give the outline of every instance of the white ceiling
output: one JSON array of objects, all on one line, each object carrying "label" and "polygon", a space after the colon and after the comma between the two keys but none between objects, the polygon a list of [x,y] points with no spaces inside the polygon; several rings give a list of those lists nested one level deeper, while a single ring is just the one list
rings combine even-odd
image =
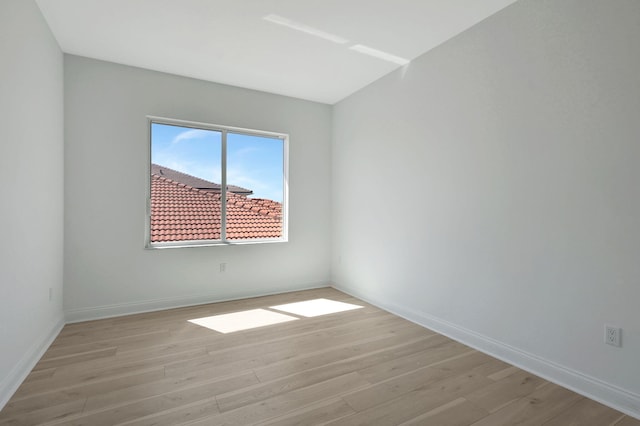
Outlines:
[{"label": "white ceiling", "polygon": [[[36,0],[53,33],[64,52],[159,71],[331,104],[340,100],[400,66],[353,50],[352,46],[360,44],[410,61],[517,0]],[[274,19],[292,21],[297,29],[264,19],[267,15],[277,15]]]}]

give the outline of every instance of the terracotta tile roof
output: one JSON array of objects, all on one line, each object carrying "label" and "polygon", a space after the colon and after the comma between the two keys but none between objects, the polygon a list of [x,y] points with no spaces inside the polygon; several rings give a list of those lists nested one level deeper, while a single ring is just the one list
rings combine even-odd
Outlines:
[{"label": "terracotta tile roof", "polygon": [[[151,185],[151,242],[162,242],[210,239],[220,239],[221,221],[221,194],[192,187],[156,174],[152,174]],[[227,240],[278,238],[282,236],[282,207],[280,203],[269,200],[249,198],[243,195],[227,192]]]},{"label": "terracotta tile roof", "polygon": [[[221,185],[217,183],[212,182],[157,164],[151,164],[151,174],[160,176],[189,186],[195,188],[207,191],[216,192],[221,192]],[[228,185],[228,191],[239,194],[248,195],[252,194],[254,191],[234,185]]]}]

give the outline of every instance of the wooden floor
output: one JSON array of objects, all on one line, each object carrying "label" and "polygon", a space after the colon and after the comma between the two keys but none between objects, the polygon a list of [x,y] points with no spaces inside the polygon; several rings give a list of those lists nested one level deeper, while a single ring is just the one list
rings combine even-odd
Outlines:
[{"label": "wooden floor", "polygon": [[[332,289],[323,289],[164,311],[67,325],[0,414],[0,424],[7,425],[199,425],[476,425],[598,425],[631,426],[640,422],[602,405]],[[192,319],[318,298],[325,298],[359,305],[365,308],[298,320],[264,327],[224,334],[187,322]]]}]

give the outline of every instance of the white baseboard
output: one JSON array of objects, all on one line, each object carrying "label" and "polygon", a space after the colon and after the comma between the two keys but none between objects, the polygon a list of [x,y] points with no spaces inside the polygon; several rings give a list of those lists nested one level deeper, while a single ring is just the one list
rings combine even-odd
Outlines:
[{"label": "white baseboard", "polygon": [[640,420],[640,395],[628,391],[613,385],[511,346],[439,318],[396,304],[376,295],[364,294],[356,290],[333,283],[332,287],[417,324],[437,332],[450,338],[543,378]]},{"label": "white baseboard", "polygon": [[62,329],[65,324],[64,319],[61,315],[50,329],[37,340],[14,367],[10,372],[0,383],[0,410],[2,410],[12,396],[16,391],[46,351]]},{"label": "white baseboard", "polygon": [[66,323],[71,323],[115,317],[126,315],[157,311],[161,310],[192,306],[258,297],[326,287],[330,285],[325,281],[321,282],[309,283],[298,286],[294,289],[288,288],[259,293],[239,293],[229,297],[221,298],[219,294],[204,294],[180,297],[165,298],[100,306],[86,308],[66,310],[65,315]]}]

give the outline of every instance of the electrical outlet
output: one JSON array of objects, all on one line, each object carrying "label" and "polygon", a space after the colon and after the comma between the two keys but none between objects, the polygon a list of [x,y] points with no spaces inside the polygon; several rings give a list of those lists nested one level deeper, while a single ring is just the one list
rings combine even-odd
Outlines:
[{"label": "electrical outlet", "polygon": [[220,263],[220,273],[224,273],[226,270],[226,268],[227,264],[225,263]]},{"label": "electrical outlet", "polygon": [[53,297],[53,291],[51,287],[49,287],[49,301],[52,301]]},{"label": "electrical outlet", "polygon": [[608,325],[605,325],[605,343],[617,347],[621,347],[621,335],[622,331],[621,328],[616,327]]}]

